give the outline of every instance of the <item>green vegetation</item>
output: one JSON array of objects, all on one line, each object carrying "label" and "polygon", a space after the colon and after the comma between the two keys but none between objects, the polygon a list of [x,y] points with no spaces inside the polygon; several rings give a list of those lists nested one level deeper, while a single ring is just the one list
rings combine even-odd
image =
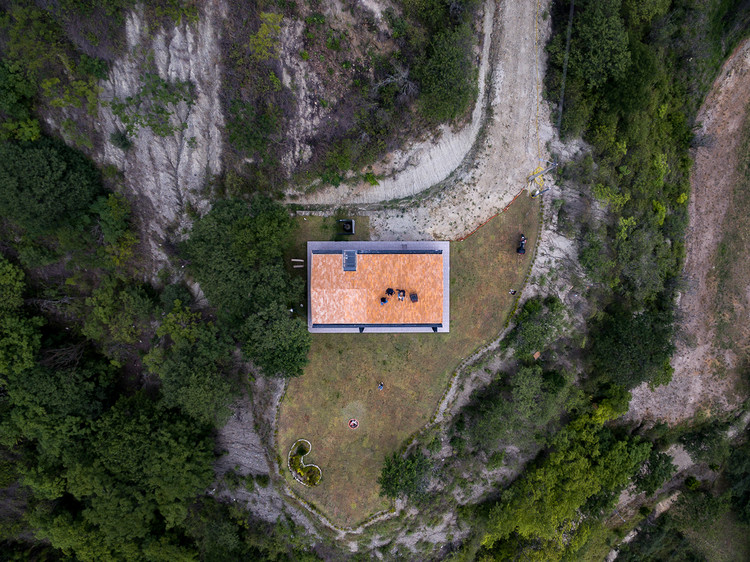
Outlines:
[{"label": "green vegetation", "polygon": [[[403,56],[407,62],[414,65],[414,72],[421,90],[418,107],[423,116],[430,122],[439,122],[451,120],[465,113],[476,95],[476,75],[471,58],[472,33],[469,24],[478,3],[474,0],[463,0],[455,2],[448,2],[441,0],[418,0],[401,2],[406,19],[402,19],[394,14],[389,15]],[[424,27],[424,32],[414,26],[417,21]]]},{"label": "green vegetation", "polygon": [[675,474],[677,468],[672,462],[671,456],[666,453],[655,450],[652,450],[647,460],[639,473],[635,475],[634,482],[638,490],[644,492],[649,496],[655,494],[658,489]]},{"label": "green vegetation", "polygon": [[183,121],[176,122],[176,113],[181,103],[185,103],[188,107],[194,102],[193,86],[190,82],[177,80],[169,83],[156,74],[147,72],[142,79],[143,85],[137,93],[123,100],[115,97],[110,104],[112,111],[121,121],[125,128],[125,133],[130,136],[135,135],[140,128],[149,128],[154,134],[164,137],[173,135],[176,131],[183,130],[187,127],[187,123]]},{"label": "green vegetation", "polygon": [[101,236],[101,241],[103,245],[103,253],[110,258],[115,266],[119,266],[127,262],[133,256],[133,247],[137,244],[138,240],[130,228],[131,211],[129,202],[120,194],[111,193],[106,197],[100,196],[91,207],[91,212],[98,216],[98,226]]},{"label": "green vegetation", "polygon": [[2,107],[3,112],[10,113],[11,121],[4,129],[19,140],[35,140],[39,134],[39,124],[29,112],[22,109],[22,105],[28,108],[32,99],[37,97],[52,108],[83,109],[90,115],[95,115],[97,110],[99,89],[97,82],[106,72],[106,63],[85,54],[65,35],[62,18],[54,12],[54,7],[40,8],[29,2],[17,2],[0,16],[0,33],[5,39],[5,71],[10,70],[10,89],[3,88],[5,92],[12,91],[11,96],[16,98],[15,110],[10,112]]},{"label": "green vegetation", "polygon": [[328,94],[319,100],[327,118],[319,124],[310,143],[312,159],[299,153],[292,156],[306,163],[295,173],[294,182],[315,186],[318,180],[336,186],[359,177],[364,169],[397,145],[401,136],[411,136],[437,124],[465,117],[475,98],[477,77],[472,52],[476,40],[472,25],[477,1],[471,0],[453,1],[427,0],[418,2],[404,1],[387,10],[385,16],[396,44],[382,49],[371,49],[372,41],[379,41],[376,22],[368,21],[354,33],[339,20],[326,18],[315,3],[304,9],[291,1],[254,6],[243,20],[231,23],[230,70],[227,74],[225,104],[229,145],[234,149],[235,171],[250,181],[235,184],[238,189],[230,195],[242,196],[253,191],[278,192],[286,179],[280,160],[288,151],[280,133],[289,126],[290,99],[297,94],[295,86],[285,87],[278,72],[281,28],[285,22],[304,21],[303,45],[299,55],[321,79]]},{"label": "green vegetation", "polygon": [[430,122],[441,122],[450,121],[464,114],[477,95],[476,72],[471,63],[470,55],[473,35],[468,24],[464,23],[455,29],[438,33],[430,42],[424,62],[416,70],[416,74],[419,78],[423,92],[419,100],[419,110]]},{"label": "green vegetation", "polygon": [[475,393],[470,404],[463,410],[463,415],[457,418],[452,428],[453,438],[450,443],[463,452],[467,444],[473,449],[482,450],[490,453],[498,450],[500,444],[511,444],[522,449],[536,445],[543,445],[549,424],[564,411],[571,409],[579,399],[570,374],[544,370],[539,364],[520,367],[513,375],[499,374],[488,387]]},{"label": "green vegetation", "polygon": [[521,310],[515,318],[515,325],[513,329],[503,341],[503,348],[513,347],[515,356],[521,360],[530,360],[535,352],[541,352],[557,339],[562,327],[562,321],[564,317],[564,306],[558,298],[551,296],[543,300],[539,298],[532,298],[526,301]]},{"label": "green vegetation", "polygon": [[645,560],[677,559],[692,560],[745,560],[750,553],[750,542],[748,532],[750,528],[749,506],[750,445],[746,440],[748,435],[746,431],[741,445],[733,450],[719,478],[713,483],[699,480],[692,476],[688,477],[685,482],[686,489],[671,509],[659,517],[655,524],[642,526],[636,539],[620,549],[620,556],[625,560]]},{"label": "green vegetation", "polygon": [[234,394],[232,386],[222,374],[228,372],[231,366],[232,343],[213,323],[204,322],[199,314],[191,312],[178,300],[173,302],[173,308],[164,318],[156,333],[162,344],[154,348],[144,357],[144,363],[149,371],[159,376],[165,404],[180,409],[201,424],[223,426],[230,413],[228,405]]},{"label": "green vegetation", "polygon": [[[563,204],[557,209],[560,227],[581,240],[580,261],[595,284],[593,310],[581,348],[581,391],[559,401],[545,387],[545,364],[530,369],[530,353],[548,347],[553,365],[559,350],[571,351],[570,342],[559,330],[559,320],[548,321],[539,301],[529,301],[503,346],[515,349],[522,381],[502,374],[483,392],[478,392],[451,429],[451,444],[459,454],[481,452],[492,462],[508,443],[525,443],[534,458],[520,477],[503,492],[500,500],[465,508],[482,541],[479,559],[579,559],[607,546],[598,544],[602,536],[613,536],[606,521],[621,490],[631,481],[641,490],[652,496],[676,470],[660,444],[657,450],[645,437],[661,443],[666,439],[661,429],[633,437],[631,428],[605,423],[628,409],[629,389],[645,382],[652,386],[669,383],[672,370],[674,302],[682,267],[689,181],[691,130],[697,109],[722,60],[746,30],[749,12],[743,3],[727,1],[686,2],[609,0],[575,2],[561,129],[562,136],[583,136],[593,150],[562,169],[562,179],[591,194],[607,209],[604,221],[584,213],[579,224],[572,222]],[[689,559],[713,558],[694,544],[690,529],[705,527],[721,514],[729,499],[695,478],[687,480],[678,511],[681,523],[650,532],[643,533],[645,550],[639,538],[628,547],[636,553],[631,559],[659,559],[676,555]],[[725,422],[718,421],[671,432],[672,443],[678,438],[693,455],[716,471],[729,464]],[[549,44],[550,68],[546,78],[547,96],[556,101],[561,93],[569,0],[553,3],[553,34]],[[467,542],[465,557],[473,557],[477,547]],[[538,414],[546,397],[545,415]],[[567,424],[557,431],[555,422]]]},{"label": "green vegetation", "polygon": [[189,270],[199,282],[209,300],[217,309],[221,324],[232,330],[239,329],[244,354],[270,375],[297,376],[306,362],[310,339],[305,324],[298,318],[290,317],[289,308],[297,305],[302,296],[302,283],[289,275],[283,265],[283,254],[293,229],[293,223],[283,207],[266,198],[256,196],[250,206],[238,200],[218,201],[210,213],[196,222],[189,240],[183,244],[184,255],[189,261]]},{"label": "green vegetation", "polygon": [[45,137],[29,144],[0,143],[0,213],[33,236],[45,234],[64,222],[71,223],[87,209],[93,196],[101,189],[97,171],[83,156],[59,142]]},{"label": "green vegetation", "polygon": [[484,546],[496,559],[520,550],[532,552],[537,556],[554,556],[564,547],[563,534],[574,526],[581,510],[596,514],[616,501],[619,493],[627,484],[631,476],[647,457],[651,448],[651,444],[624,437],[618,437],[601,424],[620,414],[607,404],[601,404],[595,413],[582,415],[563,428],[552,440],[551,452],[543,457],[503,493],[501,501],[490,511],[487,532],[483,540]]},{"label": "green vegetation", "polygon": [[[85,195],[69,196],[69,207],[30,220],[20,210],[1,228],[2,246],[13,257],[0,259],[0,436],[3,486],[18,486],[14,500],[25,518],[11,516],[0,528],[4,555],[23,557],[28,554],[71,557],[86,561],[117,559],[213,559],[224,555],[240,559],[313,559],[300,537],[293,540],[294,526],[283,520],[274,528],[203,495],[214,480],[215,447],[212,430],[228,418],[228,404],[239,386],[231,375],[238,372],[233,342],[219,329],[174,299],[189,298],[185,290],[170,284],[157,299],[156,289],[130,279],[124,266],[133,267],[129,257],[113,264],[109,249],[131,239],[130,210],[124,198],[115,194],[92,199],[102,188],[86,159],[45,139],[29,144],[4,143],[2,150],[15,150],[16,161],[2,169],[6,176],[41,145],[49,151],[51,165],[59,168],[51,181],[41,182],[51,199],[75,177],[91,179],[78,186]],[[46,254],[46,262],[25,272],[14,261],[15,247]],[[151,347],[151,342],[158,303],[165,307]],[[38,205],[38,201],[23,201],[20,191],[13,201],[18,205]],[[4,462],[10,457],[14,471],[6,471]],[[50,546],[36,546],[31,534]],[[148,371],[142,380],[141,355]]]},{"label": "green vegetation", "polygon": [[308,465],[304,463],[304,457],[310,452],[310,448],[305,441],[300,440],[293,445],[288,461],[289,468],[297,479],[307,486],[317,486],[322,476],[319,467],[312,465]]},{"label": "green vegetation", "polygon": [[672,329],[673,321],[671,307],[661,310],[656,307],[650,307],[638,314],[617,305],[613,305],[605,313],[601,321],[594,324],[593,329],[598,335],[593,342],[591,352],[594,367],[599,375],[608,378],[612,383],[619,384],[629,389],[647,381],[653,386],[669,383],[673,370],[670,364],[670,359],[674,350]]},{"label": "green vegetation", "polygon": [[115,343],[134,344],[149,322],[152,311],[152,303],[145,291],[140,287],[120,278],[104,277],[99,285],[85,301],[88,310],[82,330],[83,335],[87,338],[101,342],[105,341]]},{"label": "green vegetation", "polygon": [[420,451],[404,458],[398,452],[389,457],[386,457],[378,483],[381,487],[380,494],[394,499],[402,496],[416,497],[423,495],[430,476],[431,463]]},{"label": "green vegetation", "polygon": [[32,105],[36,90],[34,83],[26,77],[18,64],[11,65],[5,62],[0,62],[0,139],[7,139],[11,138],[20,141],[33,141],[38,139],[41,134],[39,123],[32,113]]}]

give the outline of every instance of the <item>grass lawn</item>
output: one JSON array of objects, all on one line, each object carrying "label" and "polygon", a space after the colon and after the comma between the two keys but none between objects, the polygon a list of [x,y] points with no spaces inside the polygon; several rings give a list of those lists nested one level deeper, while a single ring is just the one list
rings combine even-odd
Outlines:
[{"label": "grass lawn", "polygon": [[[310,441],[313,449],[305,460],[322,467],[322,480],[316,488],[306,488],[292,479],[285,467],[282,471],[292,487],[338,525],[352,526],[391,504],[380,496],[377,481],[385,456],[398,449],[406,439],[429,421],[452,373],[462,360],[483,344],[494,338],[502,328],[515,298],[508,294],[509,288],[519,289],[528,269],[539,230],[539,203],[522,194],[506,212],[489,222],[465,241],[451,243],[451,301],[450,334],[314,334],[309,363],[303,376],[290,381],[279,415],[278,454],[285,460],[290,447],[300,437]],[[297,252],[301,258],[305,241],[331,239],[331,219],[308,217],[298,232]],[[529,252],[524,258],[515,253],[520,233],[527,235]],[[355,417],[361,423],[356,431],[349,429],[346,422]],[[376,389],[379,381],[386,383],[383,392]]]}]

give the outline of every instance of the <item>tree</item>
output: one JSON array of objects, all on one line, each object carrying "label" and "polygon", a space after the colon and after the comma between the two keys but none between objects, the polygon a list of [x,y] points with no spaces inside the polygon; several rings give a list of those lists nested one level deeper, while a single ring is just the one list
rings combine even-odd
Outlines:
[{"label": "tree", "polygon": [[740,520],[746,523],[750,523],[750,443],[744,443],[733,451],[728,461],[725,475],[731,486],[731,503]]},{"label": "tree", "polygon": [[165,406],[179,408],[192,418],[203,424],[221,426],[229,416],[228,404],[234,394],[232,387],[225,377],[230,365],[232,349],[231,342],[211,323],[203,322],[199,314],[192,313],[178,301],[157,330],[157,335],[163,339],[162,346],[153,348],[144,359],[147,368],[160,377]]},{"label": "tree", "polygon": [[[206,426],[202,426],[172,410],[166,409],[139,392],[133,396],[120,398],[115,405],[91,424],[91,434],[77,446],[70,447],[74,454],[56,474],[61,486],[56,503],[41,503],[30,518],[41,537],[49,539],[55,547],[82,560],[125,559],[144,559],[146,552],[168,552],[180,559],[190,559],[189,553],[180,549],[178,536],[171,530],[180,527],[187,518],[189,506],[197,494],[208,486],[212,479],[213,444]],[[53,473],[35,479],[26,478],[37,494]],[[59,501],[64,494],[76,501]]]},{"label": "tree", "polygon": [[386,458],[378,482],[381,487],[380,495],[395,498],[406,496],[417,496],[423,494],[428,480],[428,475],[431,468],[431,463],[421,452],[417,452],[404,459],[398,452]]},{"label": "tree", "polygon": [[269,306],[247,318],[242,329],[243,352],[245,356],[261,367],[266,375],[298,376],[302,374],[304,367],[307,363],[307,356],[311,342],[311,338],[306,325],[298,318],[292,317],[289,312],[278,304]]},{"label": "tree", "polygon": [[71,443],[88,432],[88,426],[103,412],[110,393],[109,388],[115,377],[115,369],[109,364],[96,358],[84,357],[76,365],[58,366],[50,368],[38,365],[10,378],[8,382],[8,396],[13,407],[10,418],[13,434],[35,442],[39,456],[50,459],[67,459],[73,453]]},{"label": "tree", "polygon": [[593,336],[592,355],[595,370],[608,377],[611,381],[630,389],[645,381],[653,385],[666,384],[671,380],[672,369],[669,362],[674,349],[672,341],[673,328],[671,310],[660,311],[650,307],[639,313],[633,313],[622,306],[618,305],[609,308],[603,319],[592,331]]},{"label": "tree", "polygon": [[147,329],[147,324],[152,313],[153,305],[142,287],[128,283],[121,279],[114,277],[106,277],[92,293],[91,297],[86,298],[86,305],[91,308],[85,319],[82,332],[87,337],[95,341],[134,344],[142,332]]},{"label": "tree", "polygon": [[194,224],[190,238],[182,247],[191,272],[201,285],[208,299],[217,308],[221,319],[237,325],[249,314],[275,302],[285,305],[293,298],[297,299],[302,287],[292,282],[288,274],[279,264],[293,227],[293,223],[283,207],[264,197],[257,196],[250,206],[239,200],[218,201],[209,213]]},{"label": "tree", "polygon": [[503,347],[513,347],[516,357],[527,360],[535,352],[544,350],[557,338],[564,315],[564,307],[561,301],[555,297],[547,297],[546,299],[536,298],[528,299],[515,319],[516,325],[502,342]]},{"label": "tree", "polygon": [[[500,377],[484,392],[478,393],[474,403],[466,409],[471,423],[468,434],[473,445],[488,452],[497,450],[499,440],[509,440],[520,447],[529,438],[537,440],[541,429],[545,428],[553,418],[563,412],[573,390],[573,376],[565,373],[561,374],[553,371],[545,373],[539,365],[522,367],[514,374]],[[505,382],[507,376],[510,382]]]},{"label": "tree", "polygon": [[551,454],[537,460],[537,464],[503,493],[501,501],[490,511],[488,530],[482,544],[491,549],[496,542],[505,540],[514,533],[526,540],[559,541],[581,507],[592,497],[603,492],[615,492],[625,486],[632,475],[648,456],[651,445],[626,438],[613,440],[607,431],[602,429],[602,424],[618,414],[603,403],[594,414],[583,415],[573,421],[554,437]]},{"label": "tree", "polygon": [[589,0],[579,7],[579,15],[574,21],[570,55],[570,71],[581,75],[590,89],[594,89],[603,85],[610,78],[617,79],[624,75],[630,64],[630,53],[628,49],[628,35],[623,21],[620,15],[621,0]]},{"label": "tree", "polygon": [[672,457],[668,454],[660,451],[652,450],[648,458],[638,473],[634,476],[634,482],[638,490],[646,493],[647,496],[651,496],[669,479],[675,474],[677,468],[672,462]]},{"label": "tree", "polygon": [[101,241],[104,245],[104,254],[110,257],[115,265],[120,265],[129,259],[132,255],[132,248],[137,242],[137,238],[130,228],[130,221],[131,211],[129,202],[121,194],[111,193],[107,196],[99,196],[91,207],[91,211],[98,216],[98,225]]},{"label": "tree", "polygon": [[98,174],[90,162],[80,153],[57,141],[47,138],[42,138],[36,142],[20,144],[9,142],[0,143],[0,213],[28,231],[33,236],[44,234],[64,223],[72,221],[87,209],[92,198],[100,188]]},{"label": "tree", "polygon": [[38,120],[33,116],[32,109],[33,99],[36,93],[36,86],[34,82],[26,77],[20,65],[0,61],[0,139],[5,140],[11,138],[20,141],[33,141],[39,138],[41,131]]},{"label": "tree", "polygon": [[0,313],[8,313],[21,307],[23,303],[22,296],[25,288],[24,275],[22,270],[9,262],[0,254]]},{"label": "tree", "polygon": [[13,315],[5,315],[0,317],[0,384],[5,377],[20,374],[34,366],[36,362],[36,357],[41,345],[41,334],[39,330],[45,323],[42,318],[29,318]]}]

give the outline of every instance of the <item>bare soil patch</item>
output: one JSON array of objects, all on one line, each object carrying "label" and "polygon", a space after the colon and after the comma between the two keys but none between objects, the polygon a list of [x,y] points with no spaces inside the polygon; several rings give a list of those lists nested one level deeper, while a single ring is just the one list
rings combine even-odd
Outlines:
[{"label": "bare soil patch", "polygon": [[[675,424],[687,419],[703,409],[709,415],[731,409],[745,398],[738,388],[739,381],[737,355],[732,349],[723,349],[717,338],[717,303],[720,282],[715,271],[720,246],[725,236],[732,236],[725,221],[733,199],[734,190],[742,178],[738,170],[740,159],[747,105],[750,100],[750,41],[744,41],[725,63],[698,115],[701,126],[698,136],[704,143],[694,151],[695,163],[691,179],[690,220],[686,241],[686,257],[684,273],[687,284],[679,303],[680,330],[681,334],[672,363],[675,369],[671,384],[652,391],[645,384],[635,389],[627,418],[660,421]],[[747,304],[748,279],[745,278],[744,295],[735,295]],[[747,260],[748,252],[745,246],[745,253],[732,258],[740,261]]]}]

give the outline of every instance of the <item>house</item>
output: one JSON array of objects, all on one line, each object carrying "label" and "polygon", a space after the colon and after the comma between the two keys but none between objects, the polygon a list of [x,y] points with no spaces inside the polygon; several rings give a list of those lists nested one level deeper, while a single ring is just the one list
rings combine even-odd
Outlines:
[{"label": "house", "polygon": [[449,332],[449,242],[402,242],[356,241],[351,242],[308,242],[307,250],[308,296],[308,327],[311,332]]}]

